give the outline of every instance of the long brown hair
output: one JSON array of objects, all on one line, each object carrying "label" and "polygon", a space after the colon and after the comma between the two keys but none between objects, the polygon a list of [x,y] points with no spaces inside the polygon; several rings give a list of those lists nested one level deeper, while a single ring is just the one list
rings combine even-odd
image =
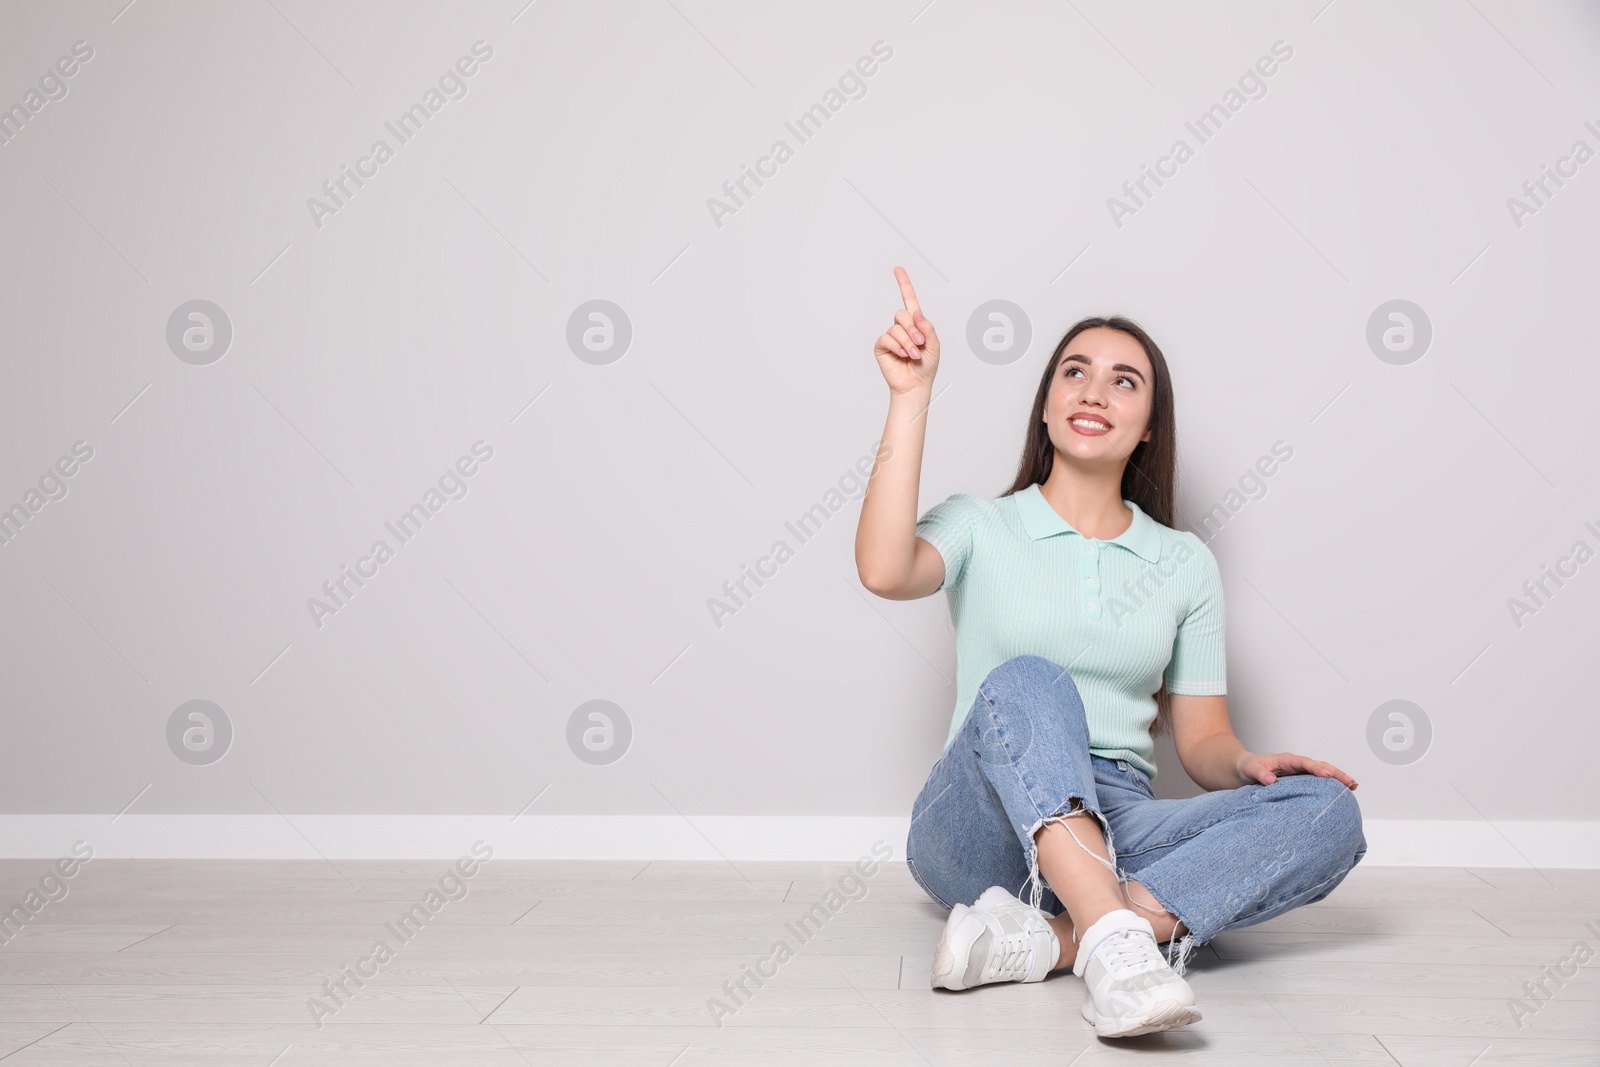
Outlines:
[{"label": "long brown hair", "polygon": [[[1044,369],[1033,404],[1017,473],[1012,485],[1003,495],[1007,496],[1048,480],[1056,453],[1043,417],[1044,406],[1061,359],[1072,340],[1085,330],[1097,328],[1116,329],[1138,340],[1149,359],[1153,375],[1151,408],[1148,425],[1150,440],[1138,442],[1127,461],[1121,481],[1121,495],[1159,523],[1175,529],[1176,461],[1175,419],[1171,380],[1162,351],[1139,324],[1122,316],[1084,318],[1071,327],[1058,344]],[[1158,713],[1150,732],[1154,739],[1171,728],[1170,696],[1163,685],[1156,694]]]}]

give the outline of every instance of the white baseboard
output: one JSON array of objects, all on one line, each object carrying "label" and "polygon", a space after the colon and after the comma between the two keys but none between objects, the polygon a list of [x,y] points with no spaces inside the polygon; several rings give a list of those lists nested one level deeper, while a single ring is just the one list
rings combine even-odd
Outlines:
[{"label": "white baseboard", "polygon": [[[50,858],[65,855],[75,840],[87,841],[97,858],[358,859],[454,859],[480,838],[502,859],[685,860],[855,860],[881,838],[901,858],[910,819],[902,816],[659,816],[349,815],[78,815],[0,815],[0,858]],[[1367,820],[1363,828],[1370,848],[1362,864],[1381,866],[1436,866],[1600,868],[1600,821],[1509,821]]]}]

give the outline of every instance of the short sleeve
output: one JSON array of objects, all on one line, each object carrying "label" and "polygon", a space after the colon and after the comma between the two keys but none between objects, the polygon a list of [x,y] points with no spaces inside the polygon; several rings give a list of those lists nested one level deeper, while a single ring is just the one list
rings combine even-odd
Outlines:
[{"label": "short sleeve", "polygon": [[1172,657],[1165,673],[1166,689],[1171,694],[1203,696],[1226,694],[1225,618],[1224,595],[1219,568],[1212,553],[1197,537],[1190,542],[1194,554],[1183,566],[1194,573],[1193,590],[1188,609],[1178,624],[1175,636]]},{"label": "short sleeve", "polygon": [[940,588],[947,588],[958,584],[964,575],[967,562],[971,555],[975,522],[975,505],[981,499],[971,494],[957,493],[928,509],[916,524],[915,534],[934,546],[944,562],[945,579]]}]

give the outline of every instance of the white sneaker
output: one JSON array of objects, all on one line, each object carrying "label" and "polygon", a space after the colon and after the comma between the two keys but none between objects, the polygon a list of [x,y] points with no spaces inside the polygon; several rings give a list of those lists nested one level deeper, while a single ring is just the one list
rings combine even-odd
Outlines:
[{"label": "white sneaker", "polygon": [[1168,1029],[1198,1021],[1202,1017],[1189,984],[1172,970],[1159,949],[1150,923],[1130,910],[1118,909],[1101,918],[1081,937],[1072,972],[1084,979],[1088,992],[1080,1012],[1093,1025],[1100,1037],[1127,1037]]},{"label": "white sneaker", "polygon": [[1021,901],[1001,886],[993,886],[986,890],[971,907],[958,903],[952,908],[934,956],[931,981],[932,987],[963,991],[977,985],[1001,981],[1037,982],[1043,979],[1057,961],[1060,946],[1044,912]]}]

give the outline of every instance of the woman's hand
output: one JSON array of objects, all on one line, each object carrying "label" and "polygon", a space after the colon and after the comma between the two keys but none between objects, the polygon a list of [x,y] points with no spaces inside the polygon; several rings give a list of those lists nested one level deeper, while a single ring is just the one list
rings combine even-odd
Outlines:
[{"label": "woman's hand", "polygon": [[874,354],[893,395],[919,390],[930,390],[937,370],[940,350],[938,337],[931,323],[923,314],[907,274],[902,267],[896,267],[895,272],[905,307],[895,313],[893,325],[877,339]]},{"label": "woman's hand", "polygon": [[1334,777],[1353,790],[1357,788],[1358,783],[1341,770],[1329,763],[1293,753],[1257,754],[1247,752],[1239,761],[1238,770],[1247,783],[1273,784],[1282,775],[1311,774],[1321,777]]}]

